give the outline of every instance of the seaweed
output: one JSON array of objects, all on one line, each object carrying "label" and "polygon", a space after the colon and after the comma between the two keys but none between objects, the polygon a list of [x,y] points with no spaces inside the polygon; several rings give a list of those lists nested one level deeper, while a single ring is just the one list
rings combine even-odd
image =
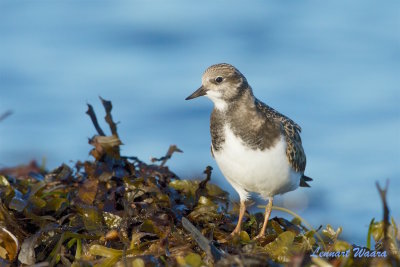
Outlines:
[{"label": "seaweed", "polygon": [[93,160],[78,161],[72,166],[64,164],[50,171],[34,162],[12,168],[0,169],[0,266],[34,265],[39,266],[273,266],[290,265],[339,266],[394,265],[399,264],[398,229],[393,219],[390,220],[385,190],[378,187],[384,207],[384,219],[380,221],[371,220],[365,251],[387,251],[389,257],[381,258],[359,257],[352,252],[348,257],[311,257],[319,249],[327,252],[344,252],[356,247],[340,239],[341,228],[335,229],[328,225],[323,229],[314,229],[302,218],[291,211],[277,207],[273,208],[290,213],[293,220],[275,217],[269,221],[266,236],[258,240],[253,239],[262,223],[262,214],[248,214],[243,225],[243,231],[233,239],[228,238],[237,220],[236,212],[229,208],[229,194],[212,182],[212,167],[206,166],[203,179],[194,180],[182,179],[169,169],[167,162],[176,152],[183,153],[176,145],[171,145],[165,155],[146,163],[135,156],[121,156],[120,147],[122,143],[112,116],[112,102],[100,98],[106,113],[105,120],[110,130],[109,135],[101,128],[93,108],[89,103],[87,112],[98,134],[89,139]]}]

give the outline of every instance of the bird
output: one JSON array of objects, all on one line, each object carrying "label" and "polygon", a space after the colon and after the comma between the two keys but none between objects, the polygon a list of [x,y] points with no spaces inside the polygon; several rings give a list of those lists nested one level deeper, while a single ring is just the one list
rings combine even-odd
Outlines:
[{"label": "bird", "polygon": [[246,202],[249,198],[251,193],[256,193],[268,203],[265,208],[265,214],[262,227],[256,239],[264,237],[272,208],[274,196],[295,190],[299,187],[310,187],[309,183],[312,179],[304,174],[306,165],[306,157],[300,135],[301,127],[292,120],[256,98],[251,87],[243,74],[231,64],[221,63],[208,67],[203,74],[201,86],[185,99],[190,100],[202,96],[208,97],[214,104],[210,119],[211,153],[222,173],[239,195],[240,203],[239,215],[237,224],[230,236],[234,236],[240,233],[242,222],[246,209]]}]

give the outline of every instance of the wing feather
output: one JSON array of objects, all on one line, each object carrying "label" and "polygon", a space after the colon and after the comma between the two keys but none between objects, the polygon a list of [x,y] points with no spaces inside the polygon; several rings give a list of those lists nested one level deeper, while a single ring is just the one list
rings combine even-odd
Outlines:
[{"label": "wing feather", "polygon": [[290,163],[292,167],[296,172],[300,172],[304,173],[306,165],[306,157],[303,149],[300,135],[301,129],[299,125],[289,118],[272,108],[258,100],[256,100],[256,105],[259,110],[267,117],[268,117],[280,122],[282,133],[285,137],[287,144],[286,154]]}]

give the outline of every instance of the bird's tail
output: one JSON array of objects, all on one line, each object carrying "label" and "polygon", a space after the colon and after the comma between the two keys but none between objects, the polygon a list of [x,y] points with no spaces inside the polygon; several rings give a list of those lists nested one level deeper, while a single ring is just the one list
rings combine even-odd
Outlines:
[{"label": "bird's tail", "polygon": [[313,179],[307,176],[303,175],[300,179],[300,187],[311,187],[307,182],[313,181]]}]

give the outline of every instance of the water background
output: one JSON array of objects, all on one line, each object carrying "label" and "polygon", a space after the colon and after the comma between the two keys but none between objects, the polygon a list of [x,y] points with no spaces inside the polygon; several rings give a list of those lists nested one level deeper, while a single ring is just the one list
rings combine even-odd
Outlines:
[{"label": "water background", "polygon": [[207,164],[214,167],[213,180],[237,198],[236,194],[222,176],[210,154],[209,117],[213,104],[207,99],[183,100],[200,85],[202,72],[211,64],[223,62],[234,64],[247,78],[258,98],[295,120],[303,128],[302,137],[307,156],[307,175],[314,178],[311,189],[300,189],[277,199],[277,205],[287,206],[300,214],[316,227],[330,222],[334,227],[343,226],[343,237],[353,243],[364,244],[370,218],[382,218],[382,208],[374,182],[390,179],[389,202],[393,217],[400,222],[400,44],[400,2],[396,1],[249,1],[80,1],[21,1],[1,0],[0,5],[0,114],[10,109],[15,113],[0,123],[0,168],[45,158],[49,170],[63,163],[89,159],[87,139],[96,133],[85,111],[87,102],[93,104],[100,120],[104,113],[97,96],[112,100],[114,106],[113,115],[117,121],[125,155],[135,155],[144,160],[164,155],[170,144],[176,144],[185,152],[174,157],[168,164],[180,177],[203,177],[202,172]]}]

